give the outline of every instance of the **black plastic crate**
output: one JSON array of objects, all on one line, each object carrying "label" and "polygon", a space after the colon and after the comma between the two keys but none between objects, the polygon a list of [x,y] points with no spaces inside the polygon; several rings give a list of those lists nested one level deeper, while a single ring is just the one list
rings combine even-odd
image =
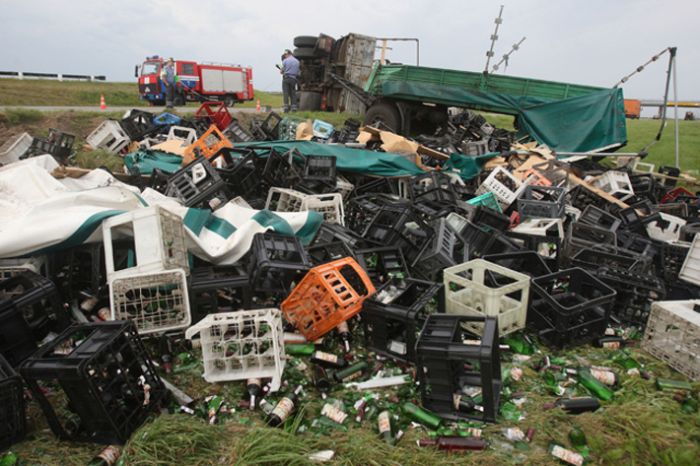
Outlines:
[{"label": "black plastic crate", "polygon": [[502,233],[487,226],[481,226],[467,220],[462,226],[453,229],[457,234],[461,242],[465,245],[465,249],[469,259],[478,258],[490,254],[496,254],[519,251],[522,248],[514,241]]},{"label": "black plastic crate", "polygon": [[415,202],[422,200],[446,202],[454,204],[458,198],[457,193],[453,185],[451,177],[441,172],[431,171],[411,178],[408,185],[410,198]]},{"label": "black plastic crate", "polygon": [[135,109],[133,109],[129,112],[129,116],[122,118],[119,122],[120,126],[132,141],[138,141],[158,130],[157,126],[153,124],[153,119],[155,115],[152,113]]},{"label": "black plastic crate", "polygon": [[666,288],[662,280],[648,273],[602,267],[595,272],[596,277],[613,288],[617,291],[616,299],[611,311],[611,319],[625,325],[633,325],[643,330],[646,326],[652,303],[663,300],[666,295]]},{"label": "black plastic crate", "polygon": [[308,155],[303,157],[304,162],[302,176],[305,181],[315,181],[327,183],[335,186],[336,182],[336,158],[332,156],[320,156]]},{"label": "black plastic crate", "polygon": [[351,229],[361,235],[373,219],[380,208],[384,206],[409,206],[410,202],[391,195],[370,193],[368,194],[351,197],[345,204],[345,224]]},{"label": "black plastic crate", "polygon": [[304,275],[311,267],[311,263],[299,239],[293,236],[287,236],[269,232],[256,234],[253,239],[249,255],[248,270],[252,287],[255,291],[284,293],[289,291],[290,284]]},{"label": "black plastic crate", "polygon": [[[674,178],[678,178],[681,172],[679,168],[671,166],[660,166],[658,170],[659,174],[668,176]],[[670,189],[675,188],[677,184],[677,179],[663,178],[662,183],[666,188]]]},{"label": "black plastic crate", "polygon": [[229,312],[241,309],[251,309],[253,299],[248,272],[243,266],[235,264],[233,265],[197,267],[192,269],[189,288],[190,307],[193,313],[193,323],[209,314],[219,312]]},{"label": "black plastic crate", "polygon": [[602,267],[618,270],[626,271],[630,271],[643,269],[644,261],[640,258],[608,252],[593,248],[584,248],[577,252],[571,260],[571,266],[578,267],[590,271],[595,271]]},{"label": "black plastic crate", "polygon": [[378,246],[390,245],[397,245],[403,248],[405,257],[412,261],[432,238],[434,232],[426,222],[419,218],[409,205],[385,205],[380,207],[376,214],[367,226],[362,235],[367,241]]},{"label": "black plastic crate", "polygon": [[216,160],[220,157],[224,162],[224,167],[216,169],[220,176],[226,183],[228,189],[233,193],[247,198],[257,193],[266,196],[266,188],[256,166],[257,157],[254,151],[250,150],[241,152],[233,149],[223,148],[211,159]]},{"label": "black plastic crate", "polygon": [[555,186],[535,186],[527,185],[521,195],[517,200],[517,210],[520,215],[521,219],[532,218],[562,218],[564,214],[566,194],[566,189]]},{"label": "black plastic crate", "polygon": [[385,356],[401,361],[415,363],[415,347],[418,335],[427,316],[435,312],[444,312],[442,285],[434,282],[412,279],[391,278],[370,298],[363,303],[362,320],[367,348]]},{"label": "black plastic crate", "polygon": [[527,232],[511,230],[507,232],[507,236],[511,239],[515,240],[524,249],[534,251],[544,257],[550,264],[554,264],[554,268],[558,269],[565,259],[564,245],[567,237],[561,237],[562,232],[558,223],[553,223],[551,219],[530,219],[540,227],[547,226],[543,235],[532,234]]},{"label": "black plastic crate", "polygon": [[187,207],[194,207],[215,209],[227,203],[231,196],[224,181],[206,157],[197,157],[196,159],[170,176],[167,183],[166,196],[178,198]]},{"label": "black plastic crate", "polygon": [[237,119],[233,118],[231,122],[228,126],[222,133],[232,142],[250,142],[255,141],[255,138],[239,123]]},{"label": "black plastic crate", "polygon": [[425,244],[423,248],[412,262],[411,268],[415,275],[428,280],[439,280],[443,269],[454,265],[458,263],[466,262],[468,253],[460,244],[457,234],[448,227],[445,219],[441,218],[431,224],[434,234],[431,240]]},{"label": "black plastic crate", "polygon": [[655,241],[653,242],[659,247],[655,264],[657,276],[661,277],[668,284],[672,284],[678,280],[679,274],[690,248],[690,243],[674,243]]},{"label": "black plastic crate", "polygon": [[603,335],[608,323],[611,309],[616,297],[616,291],[581,268],[571,268],[533,279],[531,283],[531,299],[527,319],[528,326],[537,332],[540,338],[550,345],[561,348],[581,345]]},{"label": "black plastic crate", "polygon": [[361,184],[356,184],[350,196],[352,198],[369,194],[381,194],[398,195],[398,187],[395,180],[383,177],[371,179]]},{"label": "black plastic crate", "polygon": [[612,252],[617,252],[617,240],[616,233],[604,228],[577,222],[572,223],[567,231],[567,235],[565,243],[565,253],[567,260],[573,258],[579,250],[589,248],[594,248]]},{"label": "black plastic crate", "polygon": [[411,277],[407,262],[401,248],[396,246],[387,246],[383,247],[370,248],[355,250],[355,254],[358,263],[367,273],[373,283],[378,286],[384,283],[392,277],[405,278]]},{"label": "black plastic crate", "polygon": [[255,118],[251,122],[251,131],[257,140],[279,140],[279,125],[283,118],[278,114],[274,112],[270,112],[266,118],[261,122]]},{"label": "black plastic crate", "polygon": [[583,211],[578,221],[578,222],[594,226],[614,232],[617,230],[621,223],[621,220],[613,215],[593,205],[588,205]]},{"label": "black plastic crate", "polygon": [[46,138],[34,137],[31,145],[22,157],[24,158],[49,153],[60,163],[66,163],[72,152],[75,139],[75,135],[65,133],[51,127]]},{"label": "black plastic crate", "polygon": [[[54,434],[60,439],[104,443],[125,443],[133,432],[153,413],[158,412],[167,392],[132,322],[116,321],[71,326],[51,342],[45,345],[21,365],[20,372],[32,392],[34,398],[40,405]],[[77,429],[74,422],[66,423],[66,416],[59,417],[58,412],[65,412],[65,407],[57,405],[60,397],[47,397],[44,388],[45,384],[57,384],[67,399],[67,409],[80,419]]]},{"label": "black plastic crate", "polygon": [[550,274],[552,271],[549,265],[542,256],[533,251],[518,251],[514,252],[497,254],[489,254],[482,257],[482,259],[518,272],[523,273],[532,277],[537,277]]},{"label": "black plastic crate", "polygon": [[0,352],[12,366],[17,366],[34,352],[43,340],[49,333],[63,330],[68,324],[68,319],[62,306],[59,294],[53,282],[46,278],[33,272],[27,271],[0,282]]},{"label": "black plastic crate", "polygon": [[0,354],[0,452],[23,439],[26,432],[25,408],[23,383],[21,378],[14,370],[4,357]]},{"label": "black plastic crate", "polygon": [[510,218],[506,215],[484,206],[477,206],[470,220],[473,223],[482,226],[487,226],[499,231],[504,231],[510,226]]},{"label": "black plastic crate", "polygon": [[346,257],[354,257],[354,253],[350,247],[345,243],[341,241],[333,241],[335,242],[313,244],[306,249],[313,266],[319,265]]},{"label": "black plastic crate", "polygon": [[274,150],[270,151],[266,159],[264,159],[265,163],[261,171],[263,179],[271,186],[287,188],[302,180],[302,174],[300,170],[293,161],[295,157],[302,157],[300,153],[293,149],[284,154],[281,154]]},{"label": "black plastic crate", "polygon": [[363,238],[345,226],[334,223],[322,223],[311,243],[312,245],[327,244],[340,241],[344,243],[354,251],[367,245]]},{"label": "black plastic crate", "polygon": [[571,189],[568,194],[572,206],[582,211],[591,205],[597,207],[602,210],[610,211],[615,209],[615,205],[600,196],[591,190],[586,188],[582,185],[578,185]]},{"label": "black plastic crate", "polygon": [[[421,392],[422,406],[448,420],[471,419],[487,422],[495,422],[499,407],[502,384],[501,377],[498,326],[496,317],[463,316],[439,314],[432,314],[426,320],[416,345],[416,363]],[[482,409],[461,409],[454,407],[462,405],[470,406],[472,403]],[[476,333],[463,330],[465,325],[479,331]],[[459,403],[461,397],[464,403]]]}]

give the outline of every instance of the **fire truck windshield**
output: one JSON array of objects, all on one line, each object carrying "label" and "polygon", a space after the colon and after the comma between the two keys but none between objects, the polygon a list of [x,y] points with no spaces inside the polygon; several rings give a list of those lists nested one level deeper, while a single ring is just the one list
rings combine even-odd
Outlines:
[{"label": "fire truck windshield", "polygon": [[158,72],[160,66],[160,62],[144,62],[142,67],[141,70],[141,75],[143,76],[150,75],[154,74]]}]

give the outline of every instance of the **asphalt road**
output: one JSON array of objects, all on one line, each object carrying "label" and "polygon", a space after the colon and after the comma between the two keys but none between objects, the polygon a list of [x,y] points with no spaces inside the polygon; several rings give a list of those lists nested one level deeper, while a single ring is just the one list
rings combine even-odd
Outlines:
[{"label": "asphalt road", "polygon": [[[71,111],[94,112],[101,112],[99,106],[0,106],[0,111],[17,108],[36,110],[45,112],[56,111]],[[156,106],[152,107],[108,106],[105,112],[123,112],[134,109],[152,112],[157,112],[164,111],[166,108]],[[177,113],[193,113],[199,106],[187,106],[185,107],[176,107]],[[242,108],[233,106],[230,110],[234,112],[255,113],[255,108]]]}]

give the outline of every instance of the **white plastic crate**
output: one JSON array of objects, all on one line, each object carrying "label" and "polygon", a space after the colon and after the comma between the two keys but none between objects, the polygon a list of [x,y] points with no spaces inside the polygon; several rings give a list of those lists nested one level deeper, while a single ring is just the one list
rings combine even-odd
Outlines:
[{"label": "white plastic crate", "polygon": [[118,153],[129,144],[130,139],[117,121],[111,120],[107,120],[102,123],[91,133],[87,136],[86,141],[93,149],[103,149],[115,154]]},{"label": "white plastic crate", "polygon": [[651,309],[644,336],[641,345],[643,349],[694,381],[700,380],[700,312],[694,310],[695,306],[700,306],[700,300],[690,300],[686,301],[660,301],[652,303]]},{"label": "white plastic crate", "polygon": [[180,268],[161,272],[116,277],[109,280],[111,320],[130,320],[134,322],[140,334],[144,335],[183,329],[191,325],[191,315],[189,303],[186,272]]},{"label": "white plastic crate", "polygon": [[525,188],[526,183],[522,182],[516,178],[508,171],[501,167],[496,167],[477,189],[476,195],[484,194],[487,192],[491,192],[495,195],[503,209],[505,209],[518,198],[521,192]]},{"label": "white plastic crate", "polygon": [[[173,269],[182,269],[189,275],[189,269],[187,251],[185,243],[185,233],[181,218],[158,206],[153,206],[147,208],[139,209],[106,219],[102,224],[102,228],[105,257],[105,264],[108,281],[118,277],[123,277],[152,272],[158,272]],[[133,237],[136,264],[132,267],[115,270],[112,241],[119,237]]]},{"label": "white plastic crate", "polygon": [[[482,259],[476,259],[468,262],[444,269],[443,274],[445,297],[446,313],[451,314],[485,316],[496,316],[498,320],[499,334],[504,335],[525,328],[530,286],[530,277],[526,275],[487,261]],[[478,332],[478,328],[471,329]]]},{"label": "white plastic crate", "polygon": [[593,185],[598,188],[610,194],[619,200],[624,201],[634,196],[634,191],[628,175],[626,172],[616,171],[610,170],[593,180]]},{"label": "white plastic crate", "polygon": [[679,274],[679,278],[687,282],[700,286],[700,235],[695,234],[691,246],[688,252]]},{"label": "white plastic crate", "polygon": [[682,218],[661,212],[660,213],[661,220],[659,221],[648,223],[646,226],[647,235],[652,239],[660,241],[679,241],[681,229],[687,222]]},{"label": "white plastic crate", "polygon": [[354,185],[341,175],[337,175],[336,182],[336,189],[342,196],[345,200],[350,195],[354,188]]},{"label": "white plastic crate", "polygon": [[344,209],[342,196],[338,193],[331,193],[327,194],[309,195],[302,201],[302,210],[308,210],[317,212],[323,215],[324,222],[344,225]]},{"label": "white plastic crate", "polygon": [[653,174],[655,170],[655,165],[650,163],[640,162],[642,161],[636,160],[632,168],[632,172],[638,174]]},{"label": "white plastic crate", "polygon": [[11,138],[5,141],[5,142],[0,148],[0,163],[6,165],[18,161],[30,147],[33,141],[33,137],[26,132],[24,132],[13,139]]},{"label": "white plastic crate", "polygon": [[197,140],[197,136],[196,131],[192,128],[185,127],[179,126],[171,126],[169,131],[167,135],[167,140],[175,140],[182,141],[183,145],[190,146]]},{"label": "white plastic crate", "polygon": [[192,339],[196,334],[200,335],[204,366],[204,379],[210,383],[257,378],[271,378],[271,391],[276,391],[280,388],[282,375],[285,364],[284,336],[280,309],[262,309],[210,314],[185,332],[186,339]]},{"label": "white plastic crate", "polygon": [[558,238],[563,239],[564,237],[563,219],[537,218],[530,218],[523,221],[511,230],[515,233],[519,233],[536,236],[547,236],[555,228],[558,234]]},{"label": "white plastic crate", "polygon": [[271,210],[279,212],[298,212],[302,210],[302,204],[307,195],[298,191],[291,189],[275,187],[271,187],[268,192],[265,208]]},{"label": "white plastic crate", "polygon": [[6,259],[0,259],[0,280],[5,280],[19,273],[30,271],[39,274],[43,276],[47,276],[47,272],[46,268],[47,264],[47,260],[46,256],[39,256],[35,257],[25,257]]}]

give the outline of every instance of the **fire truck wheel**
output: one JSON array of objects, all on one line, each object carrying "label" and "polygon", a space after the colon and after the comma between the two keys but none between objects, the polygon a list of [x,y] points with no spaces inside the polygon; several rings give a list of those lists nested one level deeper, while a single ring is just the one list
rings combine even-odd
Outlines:
[{"label": "fire truck wheel", "polygon": [[365,112],[364,123],[366,125],[375,126],[380,122],[396,133],[400,132],[402,120],[401,115],[396,105],[391,102],[383,102],[381,101],[374,104]]},{"label": "fire truck wheel", "polygon": [[296,36],[293,42],[295,47],[307,47],[314,48],[318,40],[318,36]]},{"label": "fire truck wheel", "polygon": [[315,52],[314,48],[310,47],[299,47],[294,50],[294,56],[299,59],[316,58],[317,56],[316,52]]},{"label": "fire truck wheel", "polygon": [[185,104],[185,97],[181,94],[179,94],[174,96],[174,101],[173,99],[174,106],[184,106]]},{"label": "fire truck wheel", "polygon": [[232,107],[235,105],[236,101],[235,97],[231,94],[228,94],[224,96],[223,100],[224,104],[228,107]]},{"label": "fire truck wheel", "polygon": [[320,92],[306,91],[300,91],[299,94],[299,109],[302,111],[316,111],[320,110],[321,106],[322,96]]}]

